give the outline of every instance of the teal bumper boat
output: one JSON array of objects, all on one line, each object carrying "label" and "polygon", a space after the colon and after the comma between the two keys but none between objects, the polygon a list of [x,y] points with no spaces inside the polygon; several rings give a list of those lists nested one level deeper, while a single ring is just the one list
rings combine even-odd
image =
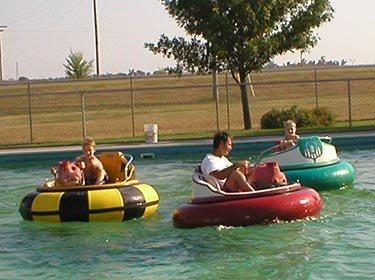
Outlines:
[{"label": "teal bumper boat", "polygon": [[275,161],[279,164],[281,171],[285,173],[288,178],[288,181],[295,182],[299,181],[302,185],[313,188],[317,190],[330,190],[352,185],[356,176],[355,170],[350,163],[340,160],[337,154],[336,148],[331,143],[331,137],[324,137],[313,136],[300,139],[296,145],[282,151],[278,145],[270,148],[260,153],[257,163],[262,163]]}]

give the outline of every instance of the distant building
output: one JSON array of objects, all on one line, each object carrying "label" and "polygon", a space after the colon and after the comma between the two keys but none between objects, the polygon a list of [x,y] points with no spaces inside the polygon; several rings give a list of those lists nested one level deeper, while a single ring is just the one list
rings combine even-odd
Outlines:
[{"label": "distant building", "polygon": [[152,74],[152,75],[159,76],[163,76],[168,75],[168,71],[164,69],[158,69],[160,70],[155,70]]}]

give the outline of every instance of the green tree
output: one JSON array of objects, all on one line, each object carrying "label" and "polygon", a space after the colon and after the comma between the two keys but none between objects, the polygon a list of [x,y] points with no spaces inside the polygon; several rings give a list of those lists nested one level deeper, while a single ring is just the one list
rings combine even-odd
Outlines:
[{"label": "green tree", "polygon": [[255,70],[259,70],[276,56],[294,50],[304,51],[316,45],[318,38],[313,31],[323,23],[329,21],[333,16],[333,10],[328,0],[161,0],[169,14],[176,20],[180,27],[186,30],[191,39],[187,40],[181,37],[171,39],[163,34],[157,43],[145,43],[145,47],[155,53],[160,53],[167,57],[175,59],[181,67],[191,72],[204,73],[226,69],[230,70],[233,78],[240,86],[243,112],[244,129],[251,129],[251,124],[248,91],[246,84],[246,76]]},{"label": "green tree", "polygon": [[69,78],[76,79],[86,78],[86,77],[90,76],[93,71],[93,60],[89,61],[85,60],[82,52],[73,52],[71,49],[69,55],[66,59],[66,63],[62,65],[65,67],[65,72]]}]

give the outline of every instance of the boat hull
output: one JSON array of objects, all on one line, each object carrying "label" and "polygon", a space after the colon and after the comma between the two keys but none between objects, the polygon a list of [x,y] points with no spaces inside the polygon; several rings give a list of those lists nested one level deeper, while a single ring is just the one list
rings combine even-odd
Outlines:
[{"label": "boat hull", "polygon": [[157,211],[159,200],[159,196],[156,190],[152,186],[142,183],[137,180],[133,180],[125,183],[118,183],[102,185],[83,186],[68,188],[55,188],[41,187],[25,196],[20,203],[19,211],[24,220],[50,222],[59,222],[82,221],[86,222],[101,221],[124,221],[148,216],[153,214]]},{"label": "boat hull", "polygon": [[308,188],[303,188],[289,192],[267,196],[247,198],[210,203],[185,204],[180,207],[174,212],[173,216],[174,226],[182,228],[192,228],[206,226],[216,226],[220,225],[229,226],[247,226],[256,224],[269,223],[280,221],[289,221],[318,216],[322,209],[323,205],[323,201],[321,197],[315,190]]},{"label": "boat hull", "polygon": [[287,177],[289,182],[299,182],[303,185],[308,187],[313,188],[319,191],[330,190],[352,185],[356,177],[356,174],[354,169],[350,163],[343,161],[330,165],[313,168],[284,170],[281,166],[281,171],[285,173]]},{"label": "boat hull", "polygon": [[304,186],[313,188],[319,191],[338,189],[342,187],[352,185],[356,177],[355,171],[353,167],[350,163],[340,160],[337,153],[335,146],[331,144],[331,137],[324,137],[313,136],[309,137],[304,137],[299,140],[297,145],[288,148],[280,151],[279,146],[272,147],[262,152],[259,156],[257,163],[273,162],[277,162],[281,170],[287,177],[290,182],[299,182]]}]

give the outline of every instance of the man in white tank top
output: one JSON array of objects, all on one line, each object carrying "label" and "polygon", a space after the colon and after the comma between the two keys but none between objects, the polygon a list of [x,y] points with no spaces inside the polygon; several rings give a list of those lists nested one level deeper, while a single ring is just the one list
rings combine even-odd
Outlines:
[{"label": "man in white tank top", "polygon": [[254,191],[254,190],[250,183],[253,171],[253,167],[251,167],[249,161],[240,161],[233,163],[228,160],[226,156],[232,151],[232,137],[226,132],[219,132],[215,134],[213,142],[213,152],[206,155],[201,164],[201,169],[205,179],[216,187],[217,183],[222,190],[227,192]]}]

